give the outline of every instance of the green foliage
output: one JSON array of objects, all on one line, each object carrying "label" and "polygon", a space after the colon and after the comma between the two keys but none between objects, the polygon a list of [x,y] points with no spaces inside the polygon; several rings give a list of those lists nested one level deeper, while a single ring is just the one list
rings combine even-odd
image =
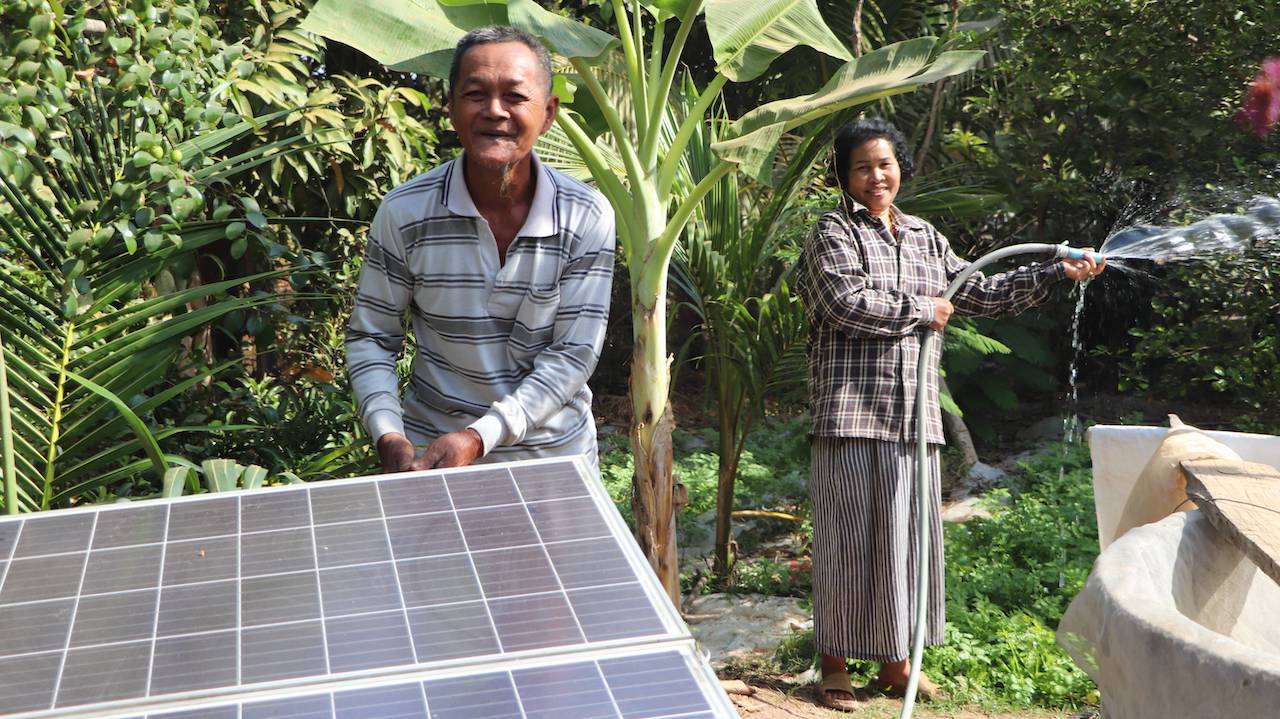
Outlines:
[{"label": "green foliage", "polygon": [[1049,451],[1036,458],[1012,490],[997,490],[986,496],[995,516],[948,526],[947,538],[949,600],[958,611],[988,601],[1008,610],[1024,611],[1050,624],[1057,624],[1068,601],[1082,586],[1098,550],[1087,448],[1082,445],[1062,445],[1058,451]]},{"label": "green foliage", "polygon": [[234,491],[241,489],[251,490],[261,488],[267,480],[269,471],[257,465],[244,466],[232,460],[225,459],[203,460],[201,467],[182,465],[172,467],[164,474],[162,496],[171,498],[203,491],[211,493]]},{"label": "green foliage", "polygon": [[[247,118],[223,110],[219,96],[235,55],[200,18],[196,2],[158,4],[139,2],[118,6],[83,5],[66,14],[47,3],[11,3],[3,9],[6,51],[38,58],[37,67],[0,62],[0,90],[7,98],[0,115],[31,127],[0,121],[0,246],[12,271],[0,274],[0,313],[10,404],[6,457],[17,485],[6,495],[7,510],[57,507],[151,471],[156,484],[172,459],[161,454],[158,442],[200,427],[149,425],[141,419],[226,366],[195,361],[190,337],[203,327],[238,317],[237,328],[285,309],[275,296],[241,287],[274,279],[278,270],[193,279],[197,263],[219,246],[239,257],[251,246],[272,253],[271,223],[252,196],[236,191],[235,178],[278,153],[288,153],[293,138],[232,154],[229,145],[275,117]],[[109,33],[94,31],[89,20],[104,17]]]},{"label": "green foliage", "polygon": [[1092,683],[1054,643],[1053,632],[1071,598],[1082,588],[1098,549],[1087,447],[1078,444],[1054,446],[1025,466],[1012,490],[997,490],[987,496],[993,516],[946,526],[947,645],[926,652],[925,668],[934,676],[948,677],[961,698],[1017,705],[1070,706],[1091,700]]},{"label": "green foliage", "polygon": [[1048,337],[1053,324],[1035,312],[1011,318],[953,318],[946,329],[942,367],[956,409],[962,409],[966,425],[974,435],[990,441],[996,439],[994,420],[1016,414],[1020,409],[1020,397],[1043,392],[1054,385],[1056,358],[1050,349]]},{"label": "green foliage", "polygon": [[[770,418],[762,422],[748,441],[740,463],[734,501],[739,507],[806,515],[806,485],[808,473],[807,415],[788,418]],[[711,448],[717,446],[717,433],[710,428],[697,435],[677,430],[674,476],[688,488],[689,502],[679,520],[682,541],[705,539],[706,527],[701,522],[715,509],[719,462],[716,452]],[[632,523],[631,500],[633,465],[625,438],[611,434],[603,440],[606,447],[600,458],[601,476],[607,490],[628,524]]]},{"label": "green foliage", "polygon": [[796,560],[781,561],[762,557],[751,557],[735,562],[733,568],[732,583],[726,588],[735,593],[755,593],[779,596],[807,596],[811,591],[811,573],[807,564]]},{"label": "green foliage", "polygon": [[1098,353],[1119,365],[1120,389],[1149,392],[1169,400],[1227,402],[1238,405],[1240,427],[1272,432],[1280,430],[1280,324],[1280,280],[1275,269],[1275,258],[1280,251],[1280,238],[1263,238],[1247,256],[1214,259],[1166,269],[1151,302],[1150,319],[1130,329],[1126,346],[1102,349]]},{"label": "green foliage", "polygon": [[[191,423],[209,426],[210,434],[176,439],[175,443],[183,454],[225,457],[263,465],[277,474],[306,481],[374,474],[378,469],[377,457],[359,429],[360,424],[350,389],[316,366],[304,368],[295,366],[287,369],[282,378],[245,376],[225,378],[206,387],[193,389],[171,412]],[[215,431],[220,427],[242,427],[235,431]]]},{"label": "green foliage", "polygon": [[951,134],[952,146],[965,145],[987,156],[997,188],[1009,195],[1012,214],[997,218],[978,234],[994,229],[996,237],[1025,232],[1038,241],[1099,242],[1116,218],[1141,194],[1152,194],[1159,202],[1208,181],[1275,188],[1273,169],[1280,156],[1277,136],[1262,142],[1229,122],[1262,58],[1275,51],[1273,40],[1280,28],[1280,5],[1252,0],[1186,3],[1139,2],[1134,0],[982,0],[969,5],[969,16],[1001,15],[998,61],[968,96],[967,115],[960,123],[964,131]]},{"label": "green foliage", "polygon": [[[803,386],[805,377],[804,344],[807,330],[802,303],[788,287],[803,237],[796,229],[808,225],[814,209],[804,202],[826,146],[826,121],[815,123],[807,138],[798,138],[789,163],[770,187],[748,185],[735,173],[724,176],[706,196],[683,235],[672,261],[672,279],[688,300],[683,303],[698,319],[692,339],[700,340],[700,359],[716,401],[719,436],[719,482],[723,497],[733,498],[738,465],[750,432],[765,410],[765,394],[792,391]],[[687,150],[687,167],[679,184],[691,191],[697,179],[707,175],[717,161],[712,149],[717,140],[716,122],[696,129]],[[732,504],[723,501],[716,509],[716,569],[723,577],[732,565],[729,543]],[[686,110],[696,102],[697,94],[691,84],[684,87],[683,103]]]}]

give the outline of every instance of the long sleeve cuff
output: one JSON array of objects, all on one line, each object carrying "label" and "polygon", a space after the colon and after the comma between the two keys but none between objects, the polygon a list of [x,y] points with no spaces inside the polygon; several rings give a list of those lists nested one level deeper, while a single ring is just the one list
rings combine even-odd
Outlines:
[{"label": "long sleeve cuff", "polygon": [[917,296],[913,299],[915,299],[918,311],[919,325],[927,326],[935,320],[936,306],[931,297]]},{"label": "long sleeve cuff", "polygon": [[1045,273],[1047,281],[1055,282],[1067,279],[1066,268],[1062,261],[1053,261],[1055,262],[1043,263],[1045,266]]},{"label": "long sleeve cuff", "polygon": [[500,441],[505,432],[505,428],[500,418],[492,413],[488,413],[468,426],[479,434],[483,443],[483,452],[486,456]]},{"label": "long sleeve cuff", "polygon": [[393,410],[386,409],[372,411],[365,419],[365,425],[371,439],[375,445],[381,436],[392,432],[404,434],[404,423],[401,415]]}]

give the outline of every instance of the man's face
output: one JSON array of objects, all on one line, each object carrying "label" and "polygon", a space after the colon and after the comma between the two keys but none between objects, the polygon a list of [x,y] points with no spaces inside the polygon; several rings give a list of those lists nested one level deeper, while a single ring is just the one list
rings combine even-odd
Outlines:
[{"label": "man's face", "polygon": [[547,130],[554,119],[558,106],[558,98],[548,95],[546,78],[533,51],[519,41],[475,45],[465,53],[460,63],[457,82],[450,97],[449,113],[462,145],[470,161],[495,169],[512,166],[528,156],[537,137]]}]

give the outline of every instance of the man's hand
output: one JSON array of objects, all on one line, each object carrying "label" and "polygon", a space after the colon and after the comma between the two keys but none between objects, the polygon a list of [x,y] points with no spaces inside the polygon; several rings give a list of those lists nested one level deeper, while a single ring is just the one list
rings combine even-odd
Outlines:
[{"label": "man's hand", "polygon": [[415,449],[412,443],[402,434],[390,431],[379,438],[377,444],[377,449],[381,462],[383,473],[393,473],[407,471],[414,469]]},{"label": "man's hand", "polygon": [[430,444],[422,457],[414,462],[414,469],[424,469],[457,467],[470,465],[484,452],[483,441],[476,430],[469,429],[445,434]]},{"label": "man's hand", "polygon": [[949,300],[939,297],[931,298],[934,303],[934,319],[928,326],[935,331],[942,331],[946,325],[950,317],[954,311],[954,306]]}]

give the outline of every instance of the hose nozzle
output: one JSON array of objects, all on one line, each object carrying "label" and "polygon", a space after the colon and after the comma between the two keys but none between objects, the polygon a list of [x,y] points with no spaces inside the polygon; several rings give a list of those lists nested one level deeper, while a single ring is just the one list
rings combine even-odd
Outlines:
[{"label": "hose nozzle", "polygon": [[1105,256],[1100,253],[1088,251],[1083,249],[1070,247],[1066,245],[1057,245],[1056,256],[1060,258],[1080,260],[1088,258],[1099,264],[1103,262]]}]

